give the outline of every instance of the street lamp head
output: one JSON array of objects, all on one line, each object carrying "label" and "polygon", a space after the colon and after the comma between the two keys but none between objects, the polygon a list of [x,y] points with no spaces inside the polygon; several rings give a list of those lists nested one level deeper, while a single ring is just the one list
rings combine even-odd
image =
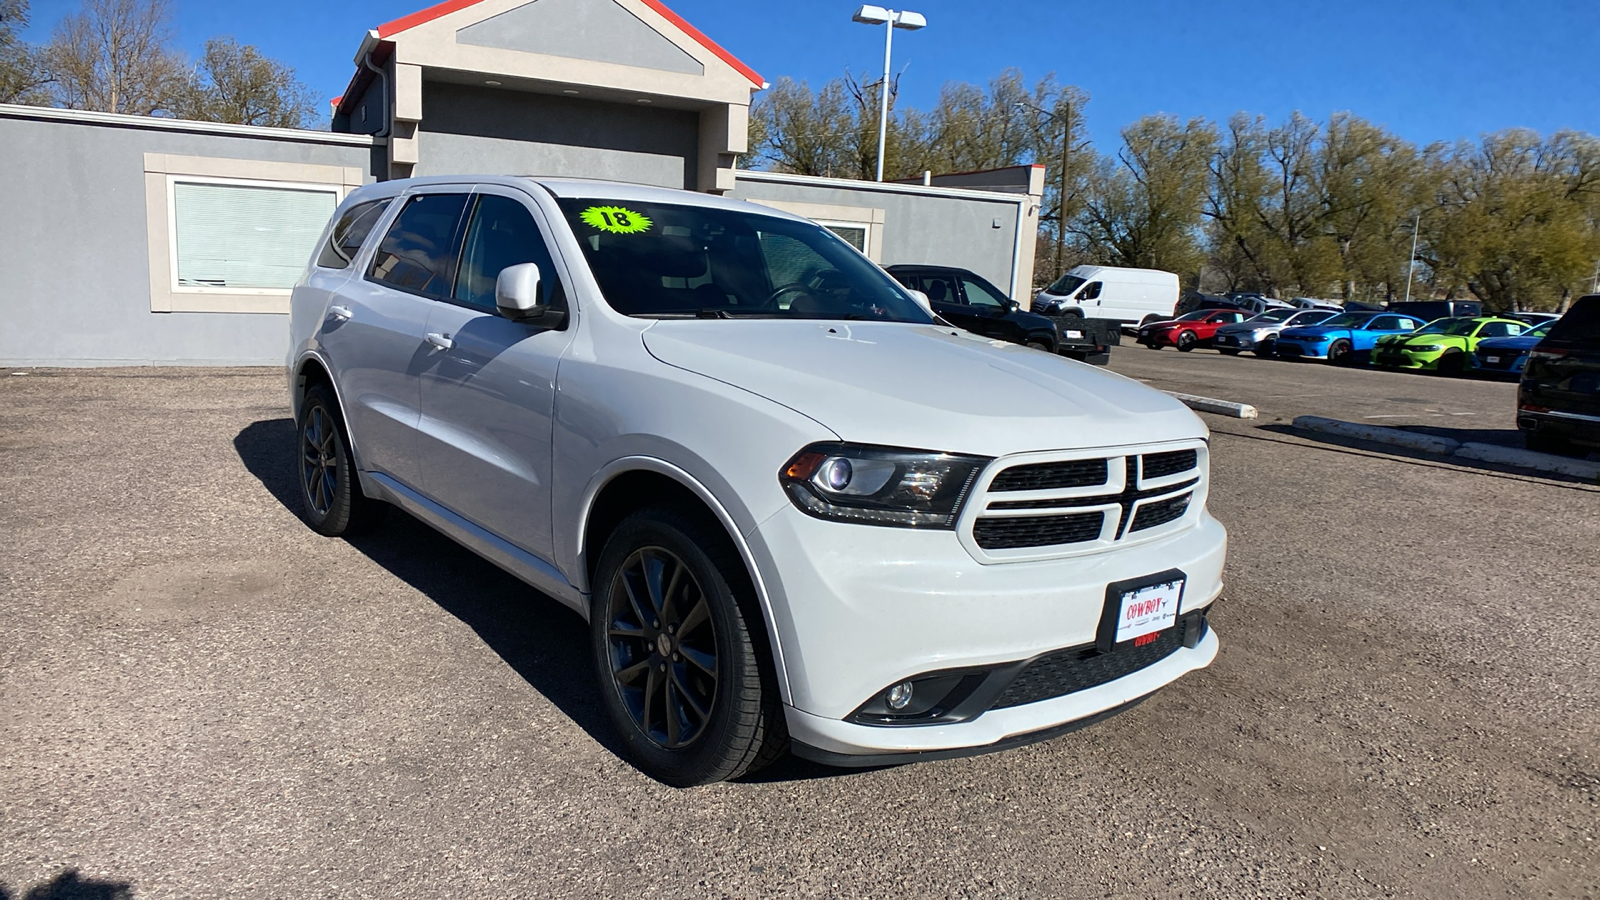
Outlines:
[{"label": "street lamp head", "polygon": [[895,11],[879,6],[865,5],[858,8],[851,19],[856,23],[879,25],[891,22],[894,27],[906,30],[916,30],[927,26],[926,18],[920,13],[905,11]]}]

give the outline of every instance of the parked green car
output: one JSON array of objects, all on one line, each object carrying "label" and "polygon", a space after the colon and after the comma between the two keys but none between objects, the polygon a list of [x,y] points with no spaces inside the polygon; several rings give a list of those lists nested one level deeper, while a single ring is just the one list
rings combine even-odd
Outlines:
[{"label": "parked green car", "polygon": [[1527,323],[1510,319],[1488,316],[1484,317],[1456,317],[1439,319],[1411,333],[1380,337],[1370,358],[1377,367],[1435,371],[1447,374],[1460,374],[1465,370],[1469,356],[1483,339],[1518,336],[1528,329]]}]

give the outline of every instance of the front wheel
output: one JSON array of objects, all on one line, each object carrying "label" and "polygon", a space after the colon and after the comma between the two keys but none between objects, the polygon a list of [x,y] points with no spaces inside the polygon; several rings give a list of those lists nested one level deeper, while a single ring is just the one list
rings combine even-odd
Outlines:
[{"label": "front wheel", "polygon": [[1346,340],[1337,340],[1329,348],[1327,360],[1331,365],[1344,365],[1349,364],[1353,346]]},{"label": "front wheel", "polygon": [[1450,376],[1461,376],[1465,370],[1465,355],[1460,353],[1451,353],[1441,358],[1437,364],[1438,374]]},{"label": "front wheel", "polygon": [[716,524],[659,506],[627,517],[606,542],[598,564],[590,620],[592,646],[604,704],[634,763],[647,774],[671,786],[688,787],[728,780],[765,765],[786,750],[787,736],[781,708],[758,653],[756,629],[764,627],[742,562]]},{"label": "front wheel", "polygon": [[1054,351],[1052,349],[1046,342],[1036,340],[1031,340],[1026,343],[1027,347],[1049,353]]},{"label": "front wheel", "polygon": [[1191,352],[1198,346],[1198,337],[1192,332],[1188,331],[1184,331],[1177,336],[1176,345],[1177,350],[1181,352]]},{"label": "front wheel", "polygon": [[1258,358],[1272,358],[1276,356],[1276,352],[1275,341],[1264,341],[1257,344],[1253,352]]}]

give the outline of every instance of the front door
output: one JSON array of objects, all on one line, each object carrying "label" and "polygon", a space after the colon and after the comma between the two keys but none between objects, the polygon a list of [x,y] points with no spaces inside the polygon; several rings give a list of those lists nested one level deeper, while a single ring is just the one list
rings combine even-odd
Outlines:
[{"label": "front door", "polygon": [[438,345],[422,370],[420,451],[425,493],[464,518],[539,557],[551,560],[551,447],[557,368],[574,332],[511,321],[496,312],[495,287],[499,273],[508,266],[532,262],[540,268],[540,293],[551,308],[568,308],[565,275],[556,265],[545,239],[548,229],[532,198],[511,188],[486,188],[475,196],[468,220],[458,276],[450,293],[435,304],[426,331]]}]

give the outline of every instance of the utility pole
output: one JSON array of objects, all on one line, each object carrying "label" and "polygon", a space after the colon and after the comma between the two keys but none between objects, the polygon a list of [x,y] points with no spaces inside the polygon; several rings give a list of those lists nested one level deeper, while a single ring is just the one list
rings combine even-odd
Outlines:
[{"label": "utility pole", "polygon": [[1405,301],[1410,302],[1412,284],[1414,272],[1421,213],[1419,209],[1414,222],[1413,239],[1410,258],[1408,262],[1408,271]]},{"label": "utility pole", "polygon": [[1064,258],[1065,207],[1067,195],[1068,167],[1072,136],[1071,114],[1072,110],[1070,100],[1065,102],[1066,110],[1063,125],[1063,137],[1061,157],[1061,166],[1055,244],[1055,278],[1060,279],[1063,274]]}]

